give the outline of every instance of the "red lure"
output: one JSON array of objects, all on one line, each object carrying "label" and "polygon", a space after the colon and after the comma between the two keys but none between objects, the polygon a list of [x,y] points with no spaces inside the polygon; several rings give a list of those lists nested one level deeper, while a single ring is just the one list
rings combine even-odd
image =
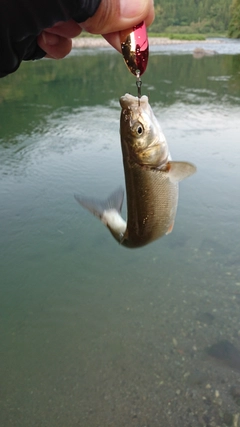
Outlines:
[{"label": "red lure", "polygon": [[120,34],[122,52],[124,60],[128,68],[131,73],[138,77],[144,73],[147,67],[149,50],[149,46],[147,32],[145,23],[142,22],[138,25],[133,27],[132,31],[129,34],[129,30],[121,31],[121,36]]}]

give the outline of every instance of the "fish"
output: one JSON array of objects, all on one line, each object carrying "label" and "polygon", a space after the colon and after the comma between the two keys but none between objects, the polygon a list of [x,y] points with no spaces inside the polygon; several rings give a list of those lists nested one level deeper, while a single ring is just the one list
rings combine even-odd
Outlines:
[{"label": "fish", "polygon": [[102,221],[109,230],[114,238],[122,245],[129,248],[138,248],[146,245],[169,233],[173,230],[178,204],[179,182],[195,173],[197,168],[191,163],[184,161],[173,161],[171,157],[166,139],[162,131],[160,124],[154,114],[146,95],[141,96],[139,103],[139,98],[127,93],[120,97],[121,112],[120,123],[120,130],[122,154],[124,170],[127,201],[127,222],[122,218],[121,213],[124,195],[123,187],[118,188],[104,201],[75,194],[75,198],[80,205],[88,210]]}]

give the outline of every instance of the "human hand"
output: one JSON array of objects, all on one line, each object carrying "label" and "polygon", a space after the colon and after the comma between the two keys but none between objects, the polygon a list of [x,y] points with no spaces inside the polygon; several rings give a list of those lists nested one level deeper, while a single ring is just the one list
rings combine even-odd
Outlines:
[{"label": "human hand", "polygon": [[72,48],[72,38],[76,37],[82,32],[82,28],[73,20],[68,20],[70,21],[56,23],[53,27],[45,29],[38,37],[37,41],[40,48],[44,50],[47,58],[58,59],[64,58],[65,56],[69,54]]},{"label": "human hand", "polygon": [[102,0],[94,16],[79,24],[72,20],[65,22],[58,22],[52,27],[44,30],[38,37],[38,44],[46,53],[46,57],[50,58],[59,59],[64,57],[71,51],[72,45],[72,39],[80,34],[83,29],[92,34],[102,34],[105,39],[117,50],[121,53],[121,44],[119,31],[129,29],[145,20],[147,26],[151,24],[154,18],[154,11],[153,0]]},{"label": "human hand", "polygon": [[153,0],[102,0],[94,16],[84,22],[79,24],[81,28],[90,33],[96,34],[100,34],[117,50],[121,53],[121,48],[120,31],[130,29],[132,32],[132,27],[144,21],[147,27],[153,22],[154,16],[154,9]]}]

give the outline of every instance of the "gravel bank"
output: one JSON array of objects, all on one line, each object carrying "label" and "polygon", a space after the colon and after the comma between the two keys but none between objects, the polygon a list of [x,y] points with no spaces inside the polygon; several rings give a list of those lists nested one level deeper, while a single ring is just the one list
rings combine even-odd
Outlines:
[{"label": "gravel bank", "polygon": [[[83,47],[87,48],[102,47],[109,47],[109,45],[104,38],[98,37],[99,38],[91,37],[80,37],[73,39],[73,47],[76,48],[83,48]],[[150,39],[149,37],[149,42],[150,46],[157,45],[183,44],[190,43],[196,43],[196,40],[192,41],[184,40],[173,40],[168,38],[152,37]],[[204,40],[206,41],[201,41],[201,43],[220,43],[220,41],[216,40],[215,41],[211,40]]]}]

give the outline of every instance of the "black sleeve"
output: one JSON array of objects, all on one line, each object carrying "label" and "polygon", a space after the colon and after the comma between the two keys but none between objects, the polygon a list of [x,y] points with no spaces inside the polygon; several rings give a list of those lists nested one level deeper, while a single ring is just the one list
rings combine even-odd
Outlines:
[{"label": "black sleeve", "polygon": [[0,77],[3,77],[17,70],[22,60],[29,60],[40,59],[46,54],[37,44],[37,37],[45,28],[49,28],[59,21],[66,21],[73,18],[76,22],[83,22],[90,17],[94,15],[99,5],[101,0],[0,0]]}]

